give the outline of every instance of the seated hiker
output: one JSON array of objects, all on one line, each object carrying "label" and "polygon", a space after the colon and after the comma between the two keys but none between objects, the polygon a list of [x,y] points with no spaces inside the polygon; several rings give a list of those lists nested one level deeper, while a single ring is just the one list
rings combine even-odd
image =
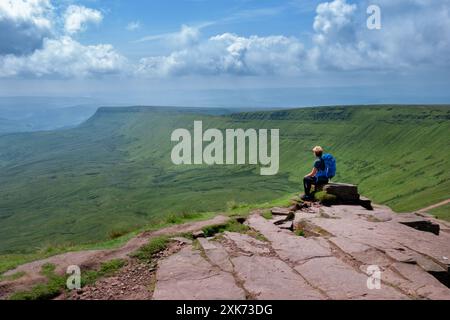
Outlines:
[{"label": "seated hiker", "polygon": [[313,150],[314,154],[317,158],[314,164],[313,171],[312,169],[311,173],[304,177],[304,186],[305,194],[301,199],[307,201],[313,200],[311,189],[313,185],[315,186],[324,185],[328,184],[330,179],[331,179],[335,176],[336,168],[336,164],[335,160],[332,156],[328,154],[324,155],[324,151],[322,147],[316,146]]}]

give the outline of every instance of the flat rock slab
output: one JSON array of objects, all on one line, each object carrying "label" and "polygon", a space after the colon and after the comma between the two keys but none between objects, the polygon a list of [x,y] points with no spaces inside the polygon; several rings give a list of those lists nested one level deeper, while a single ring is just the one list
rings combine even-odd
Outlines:
[{"label": "flat rock slab", "polygon": [[[405,225],[401,222],[421,220],[417,215],[397,215],[388,207],[376,206],[372,212],[358,206],[344,205],[320,208],[320,214],[311,214],[307,212],[296,212],[295,225],[321,229],[327,236],[307,238],[297,237],[293,233],[282,230],[258,216],[251,216],[247,222],[249,226],[258,231],[268,239],[279,258],[294,268],[313,287],[318,288],[332,299],[447,299],[450,291],[444,284],[438,281],[432,274],[445,277],[450,251],[450,240],[447,233],[443,233],[439,236],[429,232],[420,231]],[[383,284],[381,290],[369,290],[367,284],[368,277],[367,268],[374,265],[378,266],[382,273]]]},{"label": "flat rock slab", "polygon": [[303,275],[308,282],[324,291],[333,300],[366,299],[375,300],[382,299],[406,299],[409,297],[387,286],[382,286],[381,290],[370,290],[367,285],[368,277],[360,272],[356,271],[346,264],[334,257],[326,257],[328,258],[313,259],[295,268],[299,273]]},{"label": "flat rock slab", "polygon": [[311,287],[300,275],[296,273],[284,262],[276,258],[256,256],[248,257],[243,256],[232,259],[237,276],[242,279],[244,287],[249,291],[254,298],[260,300],[319,300],[327,298],[317,290]]},{"label": "flat rock slab", "polygon": [[[384,251],[388,249],[408,248],[422,255],[431,257],[435,261],[443,266],[448,265],[449,261],[444,258],[450,256],[450,237],[444,233],[438,236],[432,233],[420,231],[402,224],[395,219],[386,222],[372,221],[363,214],[359,214],[359,210],[352,206],[337,206],[333,208],[322,208],[326,212],[333,210],[336,215],[336,210],[342,210],[338,215],[342,218],[337,220],[321,219],[310,219],[311,222],[335,236],[346,238],[353,242],[365,244],[371,247]],[[377,208],[372,215],[376,216]]]},{"label": "flat rock slab", "polygon": [[385,250],[385,254],[390,258],[393,260],[404,263],[413,264],[417,264],[418,262],[417,256],[413,251],[403,248],[396,248],[394,249],[390,248]]},{"label": "flat rock slab", "polygon": [[[450,290],[442,285],[437,279],[428,273],[424,272],[422,268],[416,265],[403,263],[394,263],[389,271],[384,272],[383,276],[385,281],[393,283],[405,291],[409,291],[418,298],[436,300],[450,300]],[[397,277],[399,273],[402,277]]]},{"label": "flat rock slab", "polygon": [[361,272],[369,265],[376,265],[381,268],[385,283],[400,288],[402,292],[413,298],[426,299],[434,299],[438,297],[448,297],[450,290],[442,283],[437,280],[432,274],[445,277],[448,272],[448,259],[444,259],[450,255],[450,239],[446,233],[441,233],[439,236],[426,231],[420,231],[405,225],[401,222],[410,221],[417,221],[418,217],[414,215],[397,215],[388,208],[384,207],[377,207],[369,215],[364,209],[353,206],[337,206],[328,208],[321,208],[326,215],[332,215],[340,219],[309,218],[308,222],[319,227],[332,235],[328,240],[349,258],[361,263]]},{"label": "flat rock slab", "polygon": [[179,252],[162,261],[159,266],[156,278],[157,281],[153,297],[154,300],[245,300],[246,296],[244,290],[237,286],[233,277],[230,273],[225,272],[207,262],[201,255],[199,251],[193,250],[192,246],[187,246]]},{"label": "flat rock slab", "polygon": [[323,187],[323,191],[324,191],[329,194],[334,195],[340,200],[345,201],[357,201],[361,198],[358,192],[358,187],[354,185],[338,183],[331,183],[329,184],[328,184]]},{"label": "flat rock slab", "polygon": [[272,214],[275,215],[287,216],[293,212],[288,208],[282,208],[276,207],[271,209]]},{"label": "flat rock slab", "polygon": [[317,239],[300,237],[289,231],[283,230],[272,224],[267,222],[265,219],[258,215],[254,215],[249,218],[247,222],[249,226],[258,231],[266,238],[270,241],[272,247],[283,261],[288,261],[292,263],[299,263],[312,258],[330,256],[331,252],[326,243]]},{"label": "flat rock slab", "polygon": [[245,234],[235,233],[229,232],[225,232],[224,237],[234,243],[238,249],[248,253],[260,255],[266,254],[270,254],[270,249],[266,243],[262,241],[256,239]]},{"label": "flat rock slab", "polygon": [[296,230],[301,230],[306,222],[310,219],[318,217],[318,215],[314,213],[300,211],[296,211],[298,212],[295,212],[295,217],[293,221],[293,229]]},{"label": "flat rock slab", "polygon": [[198,240],[204,251],[207,257],[213,265],[215,265],[225,272],[233,272],[233,266],[231,263],[229,256],[227,252],[219,242],[213,241],[205,239],[198,239]]}]

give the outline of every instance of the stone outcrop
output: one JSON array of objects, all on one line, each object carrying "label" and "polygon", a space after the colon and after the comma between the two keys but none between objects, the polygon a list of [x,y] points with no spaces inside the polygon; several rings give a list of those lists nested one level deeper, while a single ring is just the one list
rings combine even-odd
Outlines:
[{"label": "stone outcrop", "polygon": [[[154,298],[165,298],[196,299],[205,295],[210,299],[232,298],[237,299],[284,299],[298,300],[309,299],[317,300],[324,299],[342,300],[355,299],[393,299],[397,300],[414,299],[450,299],[448,284],[450,247],[450,233],[444,232],[438,235],[428,230],[422,231],[415,227],[419,220],[424,226],[439,225],[439,221],[432,221],[415,214],[397,215],[387,207],[377,206],[371,212],[360,206],[344,205],[328,207],[314,205],[295,212],[295,218],[289,222],[293,225],[294,232],[286,228],[289,221],[283,212],[291,212],[292,207],[284,211],[279,208],[272,210],[281,213],[268,220],[257,214],[251,215],[245,223],[251,230],[245,233],[226,232],[217,237],[199,240],[199,248],[188,247],[175,257],[170,257],[159,266]],[[369,285],[374,267],[381,273],[380,288],[374,288]],[[407,225],[414,222],[413,226]]]},{"label": "stone outcrop", "polygon": [[348,202],[354,202],[359,201],[360,197],[359,193],[358,192],[358,187],[354,185],[339,183],[331,183],[329,184],[328,184],[323,187],[323,191],[324,191],[329,194],[334,195],[341,201]]},{"label": "stone outcrop", "polygon": [[[334,204],[347,204],[360,205],[368,210],[373,210],[372,203],[369,199],[361,196],[358,191],[358,187],[355,185],[340,183],[330,183],[322,187],[322,191],[331,196],[335,197]],[[325,200],[326,204],[328,204]]]},{"label": "stone outcrop", "polygon": [[[85,290],[78,298],[113,299],[128,298],[166,300],[261,300],[270,299],[303,300],[422,299],[450,300],[449,278],[450,254],[450,225],[421,213],[399,214],[384,206],[374,206],[372,212],[355,205],[322,206],[316,203],[300,204],[287,208],[273,208],[273,218],[267,219],[262,216],[262,211],[256,211],[247,218],[239,218],[238,222],[243,223],[247,226],[241,233],[226,231],[207,238],[205,234],[197,233],[194,240],[177,237],[181,232],[191,234],[208,225],[225,225],[229,220],[221,218],[222,223],[216,219],[178,228],[176,233],[169,229],[172,241],[166,249],[152,258],[152,269],[146,270],[146,264],[131,262],[120,273],[109,279],[103,279],[94,286]],[[346,186],[348,193],[354,192],[354,188]],[[373,286],[376,279],[380,280],[377,286]]]}]

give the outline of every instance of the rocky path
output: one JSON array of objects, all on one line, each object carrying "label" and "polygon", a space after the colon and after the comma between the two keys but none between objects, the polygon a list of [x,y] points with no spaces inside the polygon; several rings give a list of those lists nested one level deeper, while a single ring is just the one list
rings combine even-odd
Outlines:
[{"label": "rocky path", "polygon": [[[307,207],[298,205],[290,208],[278,208],[273,210],[273,219],[267,220],[257,210],[243,222],[248,228],[241,232],[221,232],[211,237],[194,240],[175,238],[166,250],[158,254],[150,265],[131,259],[125,267],[112,277],[102,279],[93,285],[59,298],[63,299],[123,299],[188,300],[197,299],[255,300],[278,299],[298,300],[403,299],[450,299],[449,279],[450,251],[450,228],[448,224],[421,214],[396,214],[386,207],[376,205],[372,212],[359,206],[344,205],[325,207],[316,205]],[[103,256],[123,257],[130,248],[136,248],[147,242],[153,233],[142,235],[123,248]],[[182,226],[170,231],[193,232],[207,225],[225,223],[227,218],[219,217],[212,221]],[[376,275],[380,275],[380,287],[376,286]],[[30,270],[31,264],[17,269]],[[168,234],[166,229],[157,234]],[[61,258],[54,257],[52,261],[56,262]]]},{"label": "rocky path", "polygon": [[56,266],[56,273],[60,274],[64,274],[69,266],[76,265],[85,270],[99,267],[101,263],[116,259],[123,259],[130,260],[129,255],[148,243],[150,239],[156,237],[164,235],[171,235],[198,231],[207,226],[225,223],[230,219],[224,216],[219,215],[210,220],[194,222],[173,226],[150,232],[145,232],[134,238],[120,248],[108,250],[91,250],[75,252],[71,252],[54,256],[46,259],[36,261],[22,265],[4,274],[4,276],[11,276],[18,273],[22,273],[25,275],[17,280],[0,282],[0,299],[4,299],[14,292],[28,289],[34,285],[46,281],[46,279],[41,273],[42,267],[46,264],[52,264]]},{"label": "rocky path", "polygon": [[152,298],[153,288],[155,282],[157,266],[155,262],[170,256],[174,254],[183,248],[185,242],[175,241],[163,251],[156,254],[153,262],[145,262],[134,259],[129,259],[125,267],[111,277],[104,278],[91,285],[86,286],[79,290],[75,290],[71,292],[65,292],[59,296],[56,300],[149,300]]},{"label": "rocky path", "polygon": [[448,199],[446,200],[431,206],[425,208],[418,211],[418,212],[422,213],[426,213],[432,210],[446,205],[450,203],[450,199]]}]

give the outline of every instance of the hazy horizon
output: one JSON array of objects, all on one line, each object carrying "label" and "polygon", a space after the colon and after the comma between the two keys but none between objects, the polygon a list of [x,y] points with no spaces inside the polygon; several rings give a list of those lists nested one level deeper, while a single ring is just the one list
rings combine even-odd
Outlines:
[{"label": "hazy horizon", "polygon": [[[125,98],[59,95],[54,96],[44,95],[1,95],[0,99],[30,100],[28,102],[33,104],[33,99],[37,100],[37,104],[41,104],[43,99],[57,101],[64,107],[87,104],[94,104],[98,107],[105,106],[136,106],[188,107],[227,108],[293,108],[327,106],[403,104],[409,105],[440,104],[450,104],[450,93],[440,89],[429,90],[425,93],[420,92],[414,88],[404,91],[396,92],[395,87],[387,91],[382,88],[373,87],[333,88],[334,94],[327,94],[330,88],[317,88],[275,88],[253,89],[224,89],[189,91],[163,90],[152,93],[152,97],[148,98],[138,95]],[[4,106],[2,102],[0,108]]]},{"label": "hazy horizon", "polygon": [[92,1],[84,0],[57,2],[53,0],[39,0],[32,2],[17,0],[0,5],[0,28],[9,31],[0,33],[0,96],[88,97],[109,104],[133,104],[223,107],[287,107],[358,104],[433,104],[450,102],[450,0],[431,2],[408,0],[395,1],[383,0],[376,1],[380,11],[379,28],[371,29],[367,26],[371,16],[367,12],[372,3],[367,0],[282,0],[256,1],[252,0],[202,1],[133,1]]}]

